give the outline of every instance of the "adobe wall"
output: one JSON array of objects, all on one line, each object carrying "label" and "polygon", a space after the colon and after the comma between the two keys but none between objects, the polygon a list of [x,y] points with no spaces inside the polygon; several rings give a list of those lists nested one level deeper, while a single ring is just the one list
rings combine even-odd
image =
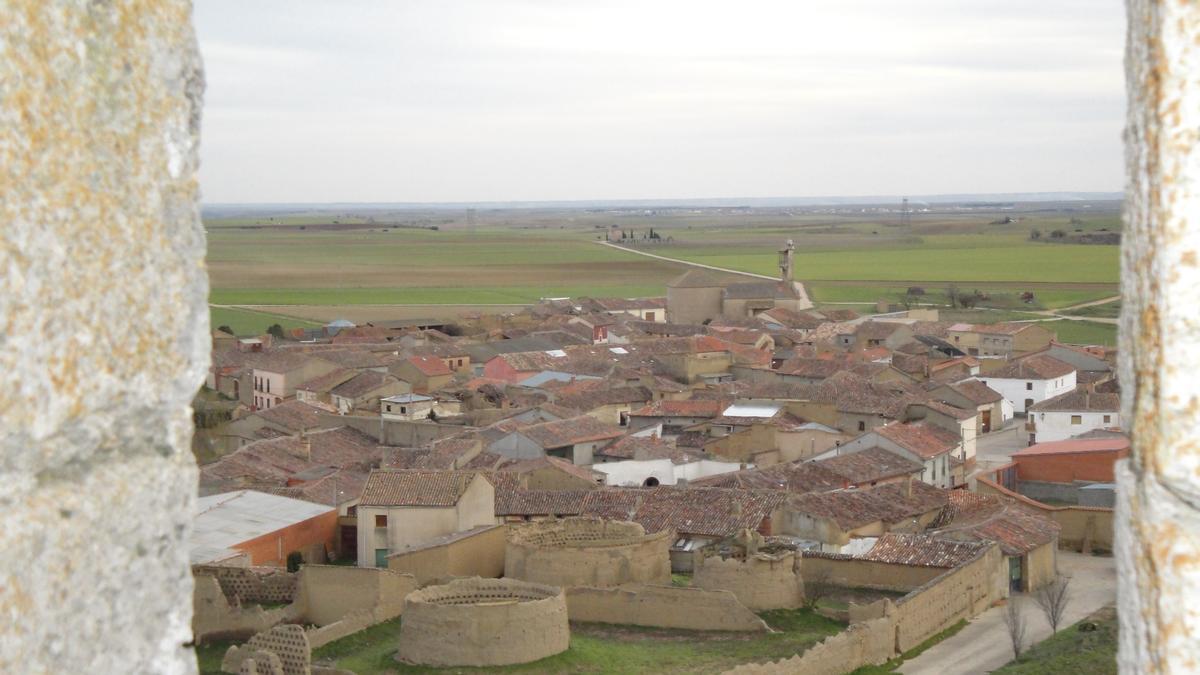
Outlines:
[{"label": "adobe wall", "polygon": [[210,639],[244,639],[268,629],[277,624],[295,620],[299,615],[298,607],[291,605],[269,609],[257,604],[242,606],[233,604],[222,590],[217,578],[207,575],[198,575],[194,578],[193,611],[191,623],[194,641],[200,643]]},{"label": "adobe wall", "polygon": [[507,527],[503,525],[492,525],[443,537],[424,543],[405,547],[388,557],[388,569],[395,572],[410,574],[416,578],[417,583],[423,585],[435,580],[452,577],[473,576],[495,579],[504,575]]},{"label": "adobe wall", "polygon": [[403,610],[404,598],[419,586],[414,576],[385,569],[322,565],[306,565],[300,569],[296,600],[305,622],[324,627],[340,620],[352,612],[364,610],[373,616],[376,623],[398,616]]},{"label": "adobe wall", "polygon": [[859,588],[897,592],[909,592],[928,583],[945,572],[944,568],[927,567],[861,560],[846,555],[803,552],[797,562],[797,570],[802,584],[807,580],[822,579],[833,585],[848,588]]},{"label": "adobe wall", "polygon": [[1025,505],[1051,518],[1060,525],[1059,542],[1060,547],[1088,552],[1099,551],[1110,552],[1114,550],[1114,510],[1106,508],[1074,506],[1057,507],[1048,505],[1007,489],[992,480],[977,477],[976,491],[981,494],[995,494],[1013,498]]},{"label": "adobe wall", "polygon": [[576,621],[694,630],[727,631],[768,631],[766,624],[748,608],[741,604],[732,592],[665,585],[630,584],[625,586],[604,588],[588,587],[575,587],[567,589],[567,602],[570,619]]},{"label": "adobe wall", "polygon": [[203,576],[212,577],[217,580],[224,595],[232,602],[239,604],[259,603],[274,604],[284,604],[293,602],[297,581],[296,575],[276,568],[250,568],[209,565],[195,565],[192,569],[195,577]]},{"label": "adobe wall", "polygon": [[261,672],[267,661],[273,662],[277,659],[283,675],[309,675],[311,671],[311,646],[302,627],[293,623],[276,627],[253,636],[244,646],[231,646],[222,659],[221,670],[227,673],[236,673],[243,672],[243,663],[248,659],[254,660],[256,668]]},{"label": "adobe wall", "polygon": [[[963,566],[947,571],[893,603],[888,598],[859,608],[851,607],[852,624],[844,631],[827,639],[798,656],[766,664],[748,664],[726,671],[726,675],[790,675],[797,672],[806,675],[841,675],[865,665],[878,665],[912,648],[963,619],[969,619],[981,613],[1005,595],[1007,589],[1004,558],[998,546],[992,545]],[[822,558],[805,558],[806,562]]]},{"label": "adobe wall", "polygon": [[531,662],[565,651],[569,643],[567,603],[560,588],[506,579],[488,579],[472,578],[455,580],[446,585],[429,587],[413,592],[406,598],[397,659],[410,663],[435,666],[496,666]]},{"label": "adobe wall", "polygon": [[896,648],[899,653],[907,651],[962,619],[974,617],[1007,595],[1006,567],[1000,547],[993,544],[967,563],[945,573],[895,602]]},{"label": "adobe wall", "polygon": [[796,555],[792,550],[778,554],[758,553],[739,558],[733,557],[723,558],[717,555],[706,556],[694,572],[692,586],[709,590],[726,590],[732,592],[743,605],[754,611],[772,609],[801,607],[803,600],[803,589],[801,581],[795,571]]},{"label": "adobe wall", "polygon": [[647,535],[641,525],[636,523],[588,518],[569,518],[564,520],[513,525],[509,531],[504,566],[504,577],[557,586],[614,586],[627,583],[669,583],[671,570],[669,549],[675,533],[668,531]]},{"label": "adobe wall", "polygon": [[725,675],[794,675],[798,673],[805,675],[841,675],[864,665],[880,665],[894,656],[894,618],[883,617],[851,625],[845,630],[822,641],[798,656],[770,663],[742,665],[727,671]]}]

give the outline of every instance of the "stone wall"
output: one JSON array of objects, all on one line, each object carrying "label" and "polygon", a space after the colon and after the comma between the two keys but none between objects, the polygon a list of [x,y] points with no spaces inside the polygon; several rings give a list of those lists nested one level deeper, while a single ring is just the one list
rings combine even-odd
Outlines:
[{"label": "stone wall", "polygon": [[692,630],[737,631],[765,631],[769,629],[757,615],[740,603],[735,595],[729,591],[658,585],[631,584],[626,586],[605,588],[577,587],[567,589],[567,604],[571,620],[578,621]]},{"label": "stone wall", "polygon": [[403,609],[405,597],[419,585],[413,576],[385,569],[322,565],[305,565],[300,572],[296,599],[305,622],[323,626],[336,622],[353,612],[366,612],[374,618],[373,623],[384,621],[399,615]]},{"label": "stone wall", "polygon": [[546,521],[511,526],[506,547],[504,573],[505,577],[558,586],[614,586],[627,583],[668,583],[670,579],[670,547],[675,533],[669,531],[646,535],[641,525],[635,523],[587,518],[570,518],[560,521]]},{"label": "stone wall", "polygon": [[428,587],[410,594],[406,600],[400,634],[398,658],[409,663],[437,666],[497,666],[530,662],[565,651],[569,642],[567,603],[560,588],[505,579],[457,579],[445,585]]},{"label": "stone wall", "polygon": [[426,584],[432,581],[454,577],[473,576],[496,578],[504,575],[507,530],[505,525],[493,525],[478,528],[405,547],[388,557],[388,569],[394,572],[400,572],[414,575],[418,584]]},{"label": "stone wall", "polygon": [[800,607],[803,602],[803,590],[801,581],[795,571],[796,557],[794,552],[789,551],[778,554],[762,553],[751,554],[747,556],[723,558],[717,555],[706,556],[694,572],[692,583],[694,587],[712,590],[726,590],[732,592],[743,605],[754,611]]},{"label": "stone wall", "polygon": [[190,633],[192,583],[187,553],[198,476],[190,447],[194,427],[190,403],[205,379],[210,353],[204,230],[198,217],[196,168],[203,79],[188,0],[81,2],[74,0],[0,0],[0,271],[0,524],[4,542],[0,577],[0,672],[185,672],[196,669]]}]

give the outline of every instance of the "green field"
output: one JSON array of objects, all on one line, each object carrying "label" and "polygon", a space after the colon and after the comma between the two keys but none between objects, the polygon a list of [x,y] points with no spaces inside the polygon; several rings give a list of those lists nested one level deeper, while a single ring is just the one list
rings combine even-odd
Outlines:
[{"label": "green field", "polygon": [[[580,209],[481,210],[476,218],[464,210],[356,211],[304,211],[206,216],[212,303],[226,305],[285,306],[512,304],[536,302],[539,298],[583,295],[632,297],[663,296],[667,281],[686,270],[684,266],[597,245],[611,225],[641,236],[653,228],[664,242],[638,249],[664,256],[768,275],[777,274],[775,250],[788,238],[796,242],[796,278],[805,281],[818,304],[897,302],[909,285],[922,285],[931,302],[942,302],[949,283],[968,293],[978,290],[990,297],[980,305],[1012,310],[1057,308],[1117,295],[1118,250],[1117,246],[1048,244],[1029,240],[1030,230],[1107,231],[1118,227],[1115,208],[1091,213],[1072,206],[1034,209],[1003,225],[996,212],[918,213],[908,225],[898,225],[894,216],[863,216],[844,209],[835,214],[776,209],[680,209],[667,211]],[[234,317],[245,325],[260,325],[260,317]],[[1035,303],[1020,302],[1022,291],[1035,292]]]},{"label": "green field", "polygon": [[286,329],[296,327],[315,327],[323,325],[317,322],[260,312],[221,307],[210,307],[211,328],[215,330],[223,325],[232,329],[235,335],[243,336],[250,335],[259,335],[265,333],[268,327],[277,323]]},{"label": "green field", "polygon": [[1112,324],[1106,324],[1087,321],[1058,320],[1043,323],[1045,327],[1056,332],[1059,341],[1072,344],[1091,344],[1117,347],[1117,326]]},{"label": "green field", "polygon": [[[1116,611],[1110,607],[1098,611],[1084,621],[1060,630],[1058,634],[1034,646],[1019,658],[1002,668],[993,672],[997,675],[1057,675],[1065,673],[1085,673],[1089,675],[1115,675],[1118,671],[1116,661],[1118,626]],[[1094,624],[1095,630],[1079,630],[1084,623]]]}]

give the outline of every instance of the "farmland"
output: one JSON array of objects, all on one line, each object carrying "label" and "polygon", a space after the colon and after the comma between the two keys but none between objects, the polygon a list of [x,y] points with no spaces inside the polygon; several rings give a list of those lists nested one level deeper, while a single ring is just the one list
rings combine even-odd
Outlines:
[{"label": "farmland", "polygon": [[[944,304],[947,286],[986,297],[980,305],[1008,310],[1053,309],[1117,295],[1118,247],[1048,242],[1049,232],[1109,232],[1118,228],[1115,206],[1100,204],[1093,213],[1072,205],[1033,209],[997,220],[997,212],[972,210],[914,214],[911,223],[898,223],[895,215],[864,210],[706,209],[491,209],[475,214],[460,210],[343,210],[206,214],[213,303],[226,319],[213,321],[241,330],[288,317],[300,326],[352,312],[356,319],[448,315],[499,305],[526,305],[543,297],[590,296],[644,297],[664,294],[666,282],[686,269],[681,265],[597,245],[607,229],[615,239],[621,230],[641,239],[653,228],[660,243],[638,242],[640,249],[670,258],[774,276],[777,247],[788,238],[796,242],[796,278],[805,282],[817,304],[897,302],[910,286],[926,290],[925,302]],[[1034,293],[1032,302],[1019,298],[1026,291]],[[1072,326],[1076,333],[1099,325]],[[1048,233],[1031,240],[1032,231]]]}]

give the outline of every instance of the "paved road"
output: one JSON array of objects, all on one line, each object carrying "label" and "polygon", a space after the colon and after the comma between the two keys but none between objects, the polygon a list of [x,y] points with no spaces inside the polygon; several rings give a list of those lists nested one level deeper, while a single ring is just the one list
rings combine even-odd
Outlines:
[{"label": "paved road", "polygon": [[1010,463],[1012,454],[1027,447],[1027,435],[1023,430],[1025,418],[1018,417],[1010,420],[1003,429],[986,434],[977,437],[976,450],[977,472],[988,470]]},{"label": "paved road", "polygon": [[[978,616],[957,634],[932,647],[913,660],[905,662],[898,671],[906,675],[974,675],[990,672],[1003,666],[1014,658],[1003,616],[1004,607],[995,607]],[[1058,565],[1061,573],[1071,577],[1070,597],[1060,629],[1081,620],[1100,608],[1115,604],[1116,575],[1114,560],[1110,557],[1085,556],[1074,552],[1058,551]],[[1051,632],[1043,614],[1030,597],[1018,595],[1027,626],[1026,647],[1050,637]]]},{"label": "paved road", "polygon": [[593,243],[595,243],[625,252],[644,256],[667,262],[731,274],[775,281],[780,277],[759,274],[708,265],[654,254],[630,248],[617,245],[610,242],[598,241]]}]

